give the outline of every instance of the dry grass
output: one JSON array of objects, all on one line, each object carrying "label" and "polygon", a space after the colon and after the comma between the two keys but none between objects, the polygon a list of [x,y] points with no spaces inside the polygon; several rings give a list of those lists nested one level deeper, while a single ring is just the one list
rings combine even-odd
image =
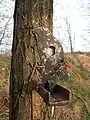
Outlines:
[{"label": "dry grass", "polygon": [[7,81],[5,81],[2,73],[0,73],[0,120],[8,120],[9,118],[9,108],[8,110],[9,106],[9,95],[8,90],[9,92],[8,87],[8,83],[5,82]]},{"label": "dry grass", "polygon": [[8,120],[9,118],[9,79],[10,65],[10,56],[4,55],[0,55],[0,120]]},{"label": "dry grass", "polygon": [[[72,96],[69,105],[65,106],[56,107],[58,108],[56,109],[55,110],[56,118],[52,119],[53,120],[86,120],[90,120],[90,113],[89,115],[90,109],[90,89],[86,87],[76,80],[77,78],[75,76],[71,76],[72,78],[68,81],[63,83],[61,80],[60,83],[61,84],[71,90]],[[5,55],[0,55],[0,120],[8,120],[9,118],[9,108],[8,110],[9,104],[9,92],[8,94],[9,88],[8,89],[9,84],[8,79],[9,81],[10,64],[10,57],[9,57]],[[89,68],[90,70],[90,58],[89,54],[87,57],[84,53],[84,55],[77,55],[69,56],[68,54],[68,58],[70,57],[74,66],[77,70],[80,75],[89,82],[88,80],[90,79]],[[34,105],[34,117],[35,119],[38,115],[38,118],[40,118],[40,114],[41,108],[40,104],[42,100],[41,99],[39,95],[34,94],[33,97]]]},{"label": "dry grass", "polygon": [[78,67],[80,67],[85,70],[89,72],[90,72],[90,55],[84,54],[86,53],[82,54],[78,53],[79,54],[67,54],[66,57],[68,60],[69,61],[71,61],[71,64],[74,64]]}]

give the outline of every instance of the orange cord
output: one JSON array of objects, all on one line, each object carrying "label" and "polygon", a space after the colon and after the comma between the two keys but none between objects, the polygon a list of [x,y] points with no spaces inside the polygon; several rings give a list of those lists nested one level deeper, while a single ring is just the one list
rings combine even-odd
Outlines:
[{"label": "orange cord", "polygon": [[82,77],[74,70],[72,68],[72,72],[77,76],[78,80],[84,84],[88,87],[90,88],[90,84],[86,83]]},{"label": "orange cord", "polygon": [[[90,84],[86,83],[82,77],[75,71],[77,70],[72,69],[72,73],[73,73],[77,76],[78,80],[88,87],[90,88]],[[68,70],[70,70],[72,68],[68,65],[67,64],[65,68]]]}]

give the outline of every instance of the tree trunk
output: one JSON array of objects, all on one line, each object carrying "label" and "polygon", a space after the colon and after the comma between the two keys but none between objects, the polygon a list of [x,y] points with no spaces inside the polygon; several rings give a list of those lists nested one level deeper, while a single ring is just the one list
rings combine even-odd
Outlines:
[{"label": "tree trunk", "polygon": [[[52,19],[53,13],[53,0],[46,0],[48,1],[42,0],[16,0],[15,4],[14,21],[13,43],[12,50],[11,70],[10,79],[10,120],[31,120],[32,116],[31,111],[31,100],[32,100],[30,96],[31,96],[27,87],[28,82],[33,79],[38,80],[40,75],[39,75],[38,71],[35,71],[33,77],[32,76],[35,67],[37,62],[40,63],[40,60],[38,52],[37,54],[38,49],[37,42],[32,32],[32,28],[38,27],[42,26],[47,27],[51,30],[52,33],[53,25]],[[48,112],[50,112],[44,109],[49,109],[49,107],[45,107],[42,112],[37,113],[37,118],[36,116],[35,120],[40,119],[40,118],[42,114],[42,119],[44,120],[46,119],[45,114],[46,116],[46,111]],[[38,97],[38,102],[41,102],[41,98]],[[48,118],[50,114],[47,114],[47,120],[49,120],[49,118]],[[33,99],[35,99],[35,98],[33,95]],[[43,109],[39,109],[40,111]],[[40,105],[37,106],[40,107]]]}]

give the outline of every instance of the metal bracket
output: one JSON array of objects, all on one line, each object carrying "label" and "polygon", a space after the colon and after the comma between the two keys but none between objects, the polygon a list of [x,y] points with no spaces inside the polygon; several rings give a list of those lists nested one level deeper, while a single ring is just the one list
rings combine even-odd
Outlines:
[{"label": "metal bracket", "polygon": [[50,106],[60,105],[64,105],[68,103],[69,101],[69,92],[70,94],[69,90],[68,90],[65,88],[61,86],[56,84],[54,88],[53,87],[53,92],[52,93],[45,88],[40,84],[37,83],[37,81],[31,81],[29,84],[29,86],[31,90],[35,90],[43,99],[45,103],[46,103]]}]

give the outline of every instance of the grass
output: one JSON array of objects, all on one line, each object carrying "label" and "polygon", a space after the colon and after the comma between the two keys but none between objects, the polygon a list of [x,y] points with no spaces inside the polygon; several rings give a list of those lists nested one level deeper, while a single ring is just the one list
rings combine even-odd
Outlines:
[{"label": "grass", "polygon": [[10,56],[4,55],[0,55],[0,72],[2,73],[5,80],[9,80],[10,70],[10,63],[11,59],[10,61]]},{"label": "grass", "polygon": [[[83,84],[78,81],[76,76],[75,75],[71,73],[71,76],[69,80],[67,81],[63,81],[58,79],[58,83],[63,86],[64,86],[70,90],[71,92],[71,96],[69,104],[65,106],[61,109],[63,113],[59,118],[58,120],[60,119],[61,120],[90,120],[90,88],[89,88]],[[0,55],[0,74],[2,79],[4,79],[4,82],[8,83],[8,80],[9,82],[10,68],[10,56],[4,55]],[[89,73],[86,71],[74,65],[74,67],[81,76],[82,77],[86,80],[84,81],[87,82],[90,80],[90,73]],[[2,94],[7,94],[5,93],[4,92],[6,92],[6,83],[5,86],[5,90],[1,91],[3,92]],[[3,120],[4,116],[2,117],[0,117],[0,119],[2,119]],[[5,120],[8,120],[8,116],[7,119],[5,116]],[[1,84],[3,83],[0,80]],[[7,83],[7,88],[8,86],[8,85]],[[4,115],[4,114],[5,113],[1,114]],[[6,110],[8,110],[7,108]],[[5,110],[4,112],[6,112]]]},{"label": "grass", "polygon": [[[65,81],[59,81],[59,80],[58,78],[58,83],[63,86],[67,88],[71,91],[71,99],[69,105],[68,104],[67,108],[70,107],[71,109],[72,110],[80,116],[80,120],[90,120],[90,88],[89,88],[79,81],[78,81],[76,76],[75,75],[71,73],[70,76],[71,76],[69,80],[67,82]],[[84,77],[85,82],[87,82],[90,77],[90,74],[85,71],[80,69],[80,68],[75,67],[75,70],[76,68],[78,74],[80,74],[83,79]],[[69,118],[65,119],[67,120]],[[79,120],[79,118],[76,119]]]},{"label": "grass", "polygon": [[90,117],[87,112],[84,112],[83,119],[81,120],[90,120]]},{"label": "grass", "polygon": [[9,81],[10,67],[10,56],[4,55],[0,55],[0,120],[9,120],[9,107],[8,109],[9,105],[9,88],[8,90],[9,86]]}]

